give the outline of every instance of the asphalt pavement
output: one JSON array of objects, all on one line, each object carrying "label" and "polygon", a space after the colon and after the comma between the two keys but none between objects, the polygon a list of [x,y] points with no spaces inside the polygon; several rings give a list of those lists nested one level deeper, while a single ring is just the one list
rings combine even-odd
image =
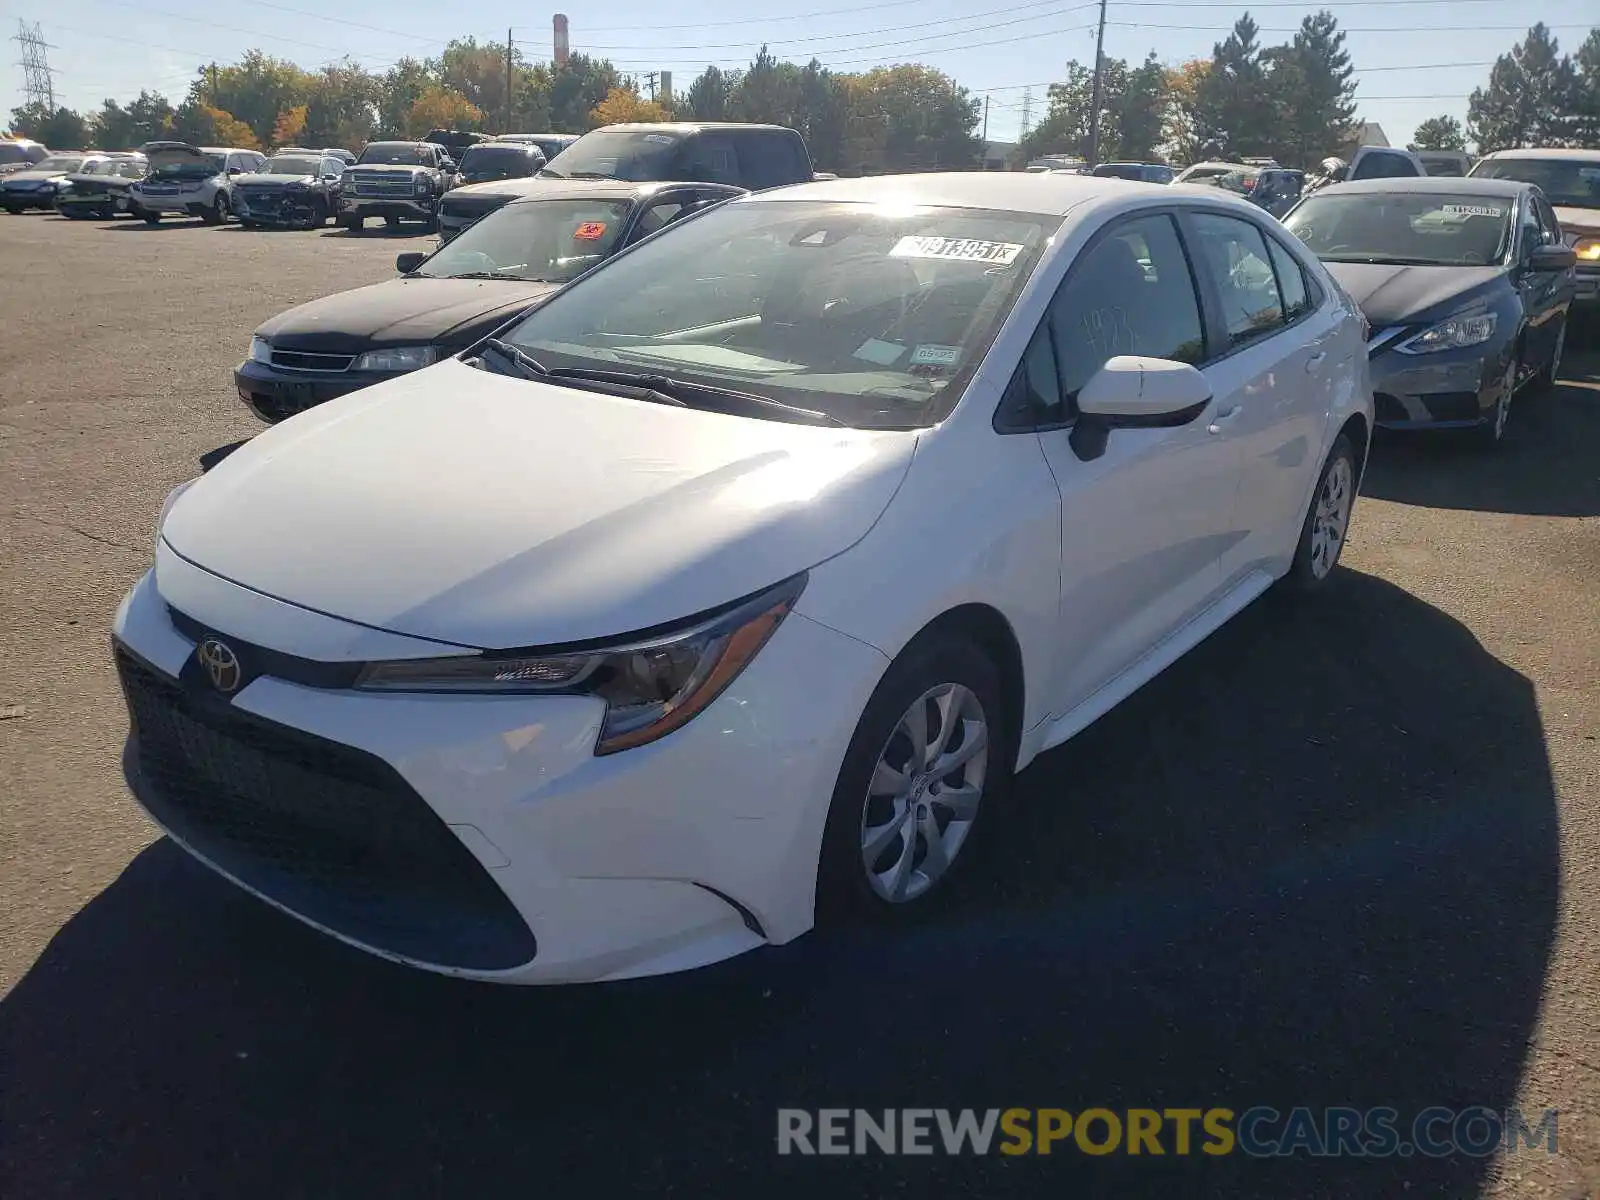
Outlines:
[{"label": "asphalt pavement", "polygon": [[[1485,454],[1447,439],[1380,439],[1337,584],[1306,604],[1268,597],[1083,735],[1031,766],[957,902],[925,926],[819,934],[681,977],[593,987],[513,990],[461,983],[386,964],[321,937],[207,874],[159,836],[126,794],[117,767],[126,718],[109,661],[106,630],[119,597],[149,562],[159,501],[210,452],[260,428],[234,397],[230,375],[256,323],[292,303],[384,278],[421,237],[67,221],[39,215],[0,218],[0,1036],[0,1195],[10,1197],[697,1196],[967,1196],[1600,1197],[1600,334],[1586,329],[1554,395],[1518,402],[1503,449]],[[1251,1108],[1258,1105],[1559,1110],[1559,1149],[1473,1157],[1090,1156],[1064,1144],[1048,1157],[778,1157],[778,1108]]]}]

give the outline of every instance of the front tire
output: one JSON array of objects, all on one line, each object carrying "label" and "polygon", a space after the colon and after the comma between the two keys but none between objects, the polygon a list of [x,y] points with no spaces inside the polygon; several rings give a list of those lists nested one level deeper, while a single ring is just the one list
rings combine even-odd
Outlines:
[{"label": "front tire", "polygon": [[1347,435],[1342,432],[1336,439],[1325,461],[1304,520],[1293,561],[1284,581],[1293,591],[1309,592],[1323,586],[1338,564],[1347,535],[1356,493],[1356,461],[1354,449]]},{"label": "front tire", "polygon": [[145,210],[141,210],[140,215],[145,223],[152,226],[159,224],[162,218],[162,214],[157,211]]},{"label": "front tire", "polygon": [[1534,378],[1530,387],[1531,393],[1537,396],[1543,396],[1553,391],[1557,384],[1570,319],[1570,315],[1562,317],[1561,327],[1558,331],[1550,362]]},{"label": "front tire", "polygon": [[816,899],[819,923],[855,916],[881,920],[915,920],[941,900],[958,865],[972,856],[973,835],[982,814],[1002,802],[1014,761],[1001,677],[994,663],[974,642],[956,633],[936,631],[916,639],[889,668],[866,706],[841,766],[824,835]]},{"label": "front tire", "polygon": [[1470,430],[1471,436],[1481,449],[1493,449],[1498,447],[1503,441],[1516,388],[1516,381],[1520,371],[1520,355],[1511,358],[1501,384],[1499,397],[1488,420]]},{"label": "front tire", "polygon": [[202,214],[202,219],[206,224],[220,226],[227,222],[229,214],[229,203],[226,193],[219,191],[216,195],[211,208]]}]

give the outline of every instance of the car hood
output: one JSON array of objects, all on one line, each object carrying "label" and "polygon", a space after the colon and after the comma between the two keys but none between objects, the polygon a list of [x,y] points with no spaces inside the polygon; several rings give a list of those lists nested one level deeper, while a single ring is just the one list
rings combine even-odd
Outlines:
[{"label": "car hood", "polygon": [[504,319],[556,291],[561,285],[509,280],[480,280],[403,277],[321,298],[282,312],[257,328],[254,333],[284,347],[332,353],[357,353],[374,345],[424,344],[445,340],[465,327],[474,327]]},{"label": "car hood", "polygon": [[152,172],[165,168],[169,170],[180,168],[201,168],[210,173],[216,173],[216,166],[210,155],[195,146],[179,143],[162,143],[158,145],[151,145],[146,152],[147,161]]},{"label": "car hood", "polygon": [[116,186],[125,187],[131,186],[136,180],[124,176],[89,173],[71,173],[64,178],[76,186],[100,184],[110,187]]},{"label": "car hood", "polygon": [[1555,206],[1554,211],[1563,232],[1576,232],[1588,236],[1600,234],[1600,208],[1565,206]]},{"label": "car hood", "polygon": [[299,183],[311,184],[317,182],[316,177],[302,174],[248,173],[235,177],[234,186],[253,184],[284,185]]},{"label": "car hood", "polygon": [[412,636],[483,648],[549,645],[617,636],[678,621],[764,588],[842,552],[868,532],[901,484],[915,448],[917,434],[800,425],[683,409],[499,376],[451,360],[314,408],[264,432],[229,456],[182,494],[163,525],[162,538],[182,558],[247,587],[329,615]]},{"label": "car hood", "polygon": [[1376,329],[1417,319],[1429,309],[1455,301],[1463,301],[1504,276],[1505,268],[1496,266],[1410,266],[1358,263],[1325,262],[1324,266],[1359,305],[1370,324]]}]

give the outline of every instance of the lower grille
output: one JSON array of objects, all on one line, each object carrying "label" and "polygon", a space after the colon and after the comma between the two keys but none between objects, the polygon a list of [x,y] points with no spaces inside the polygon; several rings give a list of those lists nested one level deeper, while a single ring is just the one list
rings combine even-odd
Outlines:
[{"label": "lower grille", "polygon": [[295,351],[273,348],[270,354],[271,365],[283,369],[338,373],[348,371],[355,361],[356,356]]},{"label": "lower grille", "polygon": [[349,181],[352,192],[359,196],[388,197],[401,197],[410,198],[416,196],[416,185],[414,179],[407,177],[398,179],[388,178],[366,178],[356,177]]},{"label": "lower grille", "polygon": [[365,752],[272,723],[191,692],[117,646],[114,655],[130,713],[139,798],[161,824],[218,867],[299,914],[366,945],[423,962],[462,969],[502,970],[529,962],[537,952],[534,937],[504,894],[455,835],[391,767]]}]

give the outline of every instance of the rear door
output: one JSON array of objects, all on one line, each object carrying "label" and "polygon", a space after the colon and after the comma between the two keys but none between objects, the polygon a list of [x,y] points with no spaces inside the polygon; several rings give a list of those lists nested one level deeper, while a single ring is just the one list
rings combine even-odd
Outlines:
[{"label": "rear door", "polygon": [[1240,456],[1239,488],[1219,554],[1220,585],[1229,588],[1256,570],[1276,574],[1301,522],[1309,473],[1318,468],[1327,407],[1323,400],[1338,353],[1338,320],[1287,246],[1265,224],[1234,214],[1195,210],[1184,214],[1192,232],[1212,336],[1224,349],[1203,369],[1217,396],[1230,398],[1211,419],[1211,428],[1234,444]]}]

